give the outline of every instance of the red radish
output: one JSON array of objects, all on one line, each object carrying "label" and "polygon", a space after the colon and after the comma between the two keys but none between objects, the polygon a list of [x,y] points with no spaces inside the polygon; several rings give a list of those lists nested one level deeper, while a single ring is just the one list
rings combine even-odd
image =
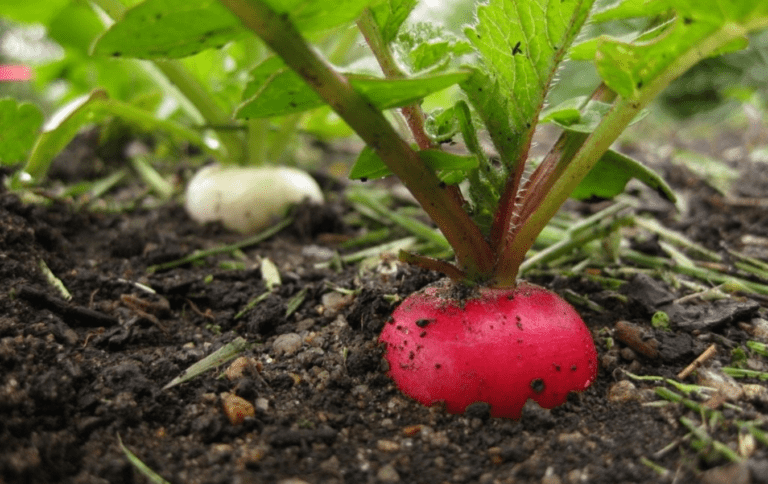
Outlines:
[{"label": "red radish", "polygon": [[523,406],[530,397],[545,409],[563,404],[571,391],[583,391],[595,380],[597,372],[597,354],[590,332],[574,309],[557,295],[535,285],[521,282],[515,289],[477,288],[471,296],[459,300],[455,295],[456,287],[449,284],[432,285],[407,298],[396,310],[380,336],[380,341],[387,344],[386,358],[389,364],[389,374],[403,393],[428,406],[443,402],[449,413],[463,413],[467,406],[476,402],[488,402],[493,417],[520,418]]}]

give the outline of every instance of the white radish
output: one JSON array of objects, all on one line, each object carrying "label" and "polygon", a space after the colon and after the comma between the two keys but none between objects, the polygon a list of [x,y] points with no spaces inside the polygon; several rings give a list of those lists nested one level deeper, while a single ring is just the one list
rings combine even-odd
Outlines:
[{"label": "white radish", "polygon": [[284,216],[292,206],[306,199],[316,203],[324,203],[323,194],[315,180],[308,174],[298,169],[286,167],[225,167],[213,165],[202,169],[192,178],[187,187],[185,208],[192,219],[200,223],[219,221],[228,229],[242,233],[253,233],[265,228],[276,219]]}]

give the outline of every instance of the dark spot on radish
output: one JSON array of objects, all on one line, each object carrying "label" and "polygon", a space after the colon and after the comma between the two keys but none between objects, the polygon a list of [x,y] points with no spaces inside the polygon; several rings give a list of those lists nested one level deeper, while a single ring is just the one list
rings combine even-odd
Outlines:
[{"label": "dark spot on radish", "polygon": [[435,369],[439,369],[443,366],[441,364],[437,363],[435,365]]},{"label": "dark spot on radish", "polygon": [[413,351],[412,351],[410,352],[409,353],[409,360],[413,360],[415,357],[415,355]]},{"label": "dark spot on radish", "polygon": [[516,326],[519,328],[517,329],[523,330],[523,326],[521,322],[519,320],[516,324]]},{"label": "dark spot on radish", "polygon": [[530,386],[533,391],[538,394],[542,393],[545,389],[545,384],[543,380],[544,379],[539,378],[531,381]]},{"label": "dark spot on radish", "polygon": [[561,371],[561,369],[560,365],[556,364],[553,364],[554,367],[557,372]]},{"label": "dark spot on radish", "polygon": [[428,334],[427,333],[426,331],[422,331],[419,336],[423,338],[424,337]]},{"label": "dark spot on radish", "polygon": [[431,319],[418,319],[420,320],[416,320],[415,324],[419,327],[422,328],[424,328],[435,320]]},{"label": "dark spot on radish", "polygon": [[576,366],[575,364],[570,367],[571,371],[575,372],[576,370],[577,372],[577,364]]}]

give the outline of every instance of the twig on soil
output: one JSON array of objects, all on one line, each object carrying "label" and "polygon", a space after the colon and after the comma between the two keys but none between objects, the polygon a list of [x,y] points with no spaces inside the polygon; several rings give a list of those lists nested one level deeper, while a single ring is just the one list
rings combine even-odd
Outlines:
[{"label": "twig on soil", "polygon": [[636,225],[657,235],[663,239],[679,247],[690,250],[705,259],[716,262],[722,261],[722,257],[716,253],[707,249],[684,236],[663,226],[656,220],[643,217],[637,217],[635,221]]},{"label": "twig on soil", "polygon": [[[338,259],[343,263],[347,264],[356,262],[373,257],[378,257],[387,253],[396,254],[401,250],[408,250],[413,248],[418,242],[418,238],[411,236],[364,249],[353,253],[342,256]],[[322,269],[330,267],[333,261],[316,263],[313,268]]]},{"label": "twig on soil", "polygon": [[716,345],[712,344],[700,355],[696,359],[677,375],[677,379],[683,380],[686,378],[704,363],[716,354],[717,350]]},{"label": "twig on soil", "polygon": [[174,386],[187,381],[207,371],[224,364],[255,345],[255,343],[248,343],[243,337],[237,337],[236,339],[221,348],[215,352],[190,366],[180,375],[163,387],[164,391]]},{"label": "twig on soil", "polygon": [[209,249],[196,251],[186,257],[165,263],[149,266],[147,272],[152,273],[173,268],[203,259],[212,256],[224,253],[228,253],[253,245],[257,244],[275,235],[288,226],[294,221],[290,218],[286,218],[268,229],[248,238],[235,243],[216,247]]},{"label": "twig on soil", "polygon": [[414,235],[427,241],[444,250],[450,250],[451,248],[446,238],[438,231],[412,218],[398,214],[382,204],[368,193],[360,190],[350,192],[347,197],[350,201],[356,205],[360,204],[373,211],[380,216],[385,217]]},{"label": "twig on soil", "polygon": [[569,228],[562,239],[530,257],[519,266],[521,273],[537,265],[551,261],[576,249],[584,246],[591,241],[606,237],[620,227],[633,224],[635,217],[614,217],[628,206],[623,203],[617,203],[593,215]]},{"label": "twig on soil", "polygon": [[18,292],[18,297],[27,301],[34,306],[47,309],[61,316],[69,324],[73,326],[89,327],[110,326],[118,325],[118,319],[112,316],[85,307],[72,305],[65,301],[28,286],[21,286]]},{"label": "twig on soil", "polygon": [[42,272],[49,284],[53,286],[66,301],[70,301],[72,298],[72,296],[62,281],[57,277],[53,273],[42,258],[38,262],[38,267]]},{"label": "twig on soil", "polygon": [[674,266],[670,260],[659,257],[651,256],[629,249],[624,249],[621,254],[622,258],[643,266],[655,269],[665,269],[702,280],[722,284],[733,284],[741,286],[752,294],[768,296],[768,285],[758,283],[712,270],[699,267],[694,267]]},{"label": "twig on soil", "polygon": [[149,467],[124,445],[119,434],[117,434],[118,443],[131,464],[142,474],[150,480],[148,481],[158,484],[171,484]]},{"label": "twig on soil", "polygon": [[655,472],[661,477],[666,477],[670,474],[669,470],[645,457],[641,457],[640,462]]}]

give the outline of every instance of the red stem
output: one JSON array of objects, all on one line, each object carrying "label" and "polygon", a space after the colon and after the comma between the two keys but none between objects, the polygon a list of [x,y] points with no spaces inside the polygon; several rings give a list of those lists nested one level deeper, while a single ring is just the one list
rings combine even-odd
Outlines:
[{"label": "red stem", "polygon": [[331,107],[379,156],[411,192],[429,216],[438,226],[453,248],[460,267],[471,280],[484,280],[493,273],[494,257],[479,228],[469,216],[458,199],[445,186],[431,169],[422,162],[418,155],[397,133],[381,112],[372,105],[369,100],[354,90],[346,78],[337,72],[314,50],[309,46],[289,19],[288,14],[279,14],[264,2],[253,0],[219,0],[241,19],[244,25],[253,31],[318,93]]}]

